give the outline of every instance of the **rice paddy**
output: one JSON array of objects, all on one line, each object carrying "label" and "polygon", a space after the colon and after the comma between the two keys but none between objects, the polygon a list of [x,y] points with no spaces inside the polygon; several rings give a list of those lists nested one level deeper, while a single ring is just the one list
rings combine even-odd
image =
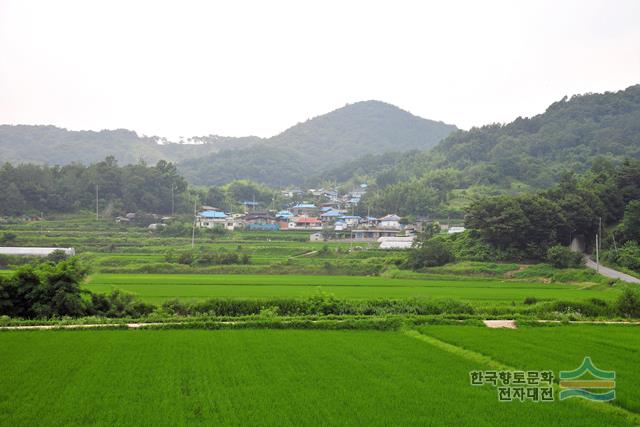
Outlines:
[{"label": "rice paddy", "polygon": [[571,370],[577,367],[585,356],[590,356],[598,368],[616,371],[616,385],[617,395],[615,404],[640,414],[640,369],[640,325],[556,325],[539,327],[522,327],[518,329],[493,329],[471,326],[427,326],[420,328],[421,332],[457,346],[484,354],[500,362],[522,369],[538,369]]},{"label": "rice paddy", "polygon": [[628,425],[629,419],[573,401],[543,403],[525,402],[500,403],[493,388],[469,386],[469,371],[488,368],[398,332],[281,330],[143,330],[138,331],[96,330],[92,331],[0,332],[0,426],[61,425],[446,425],[537,425],[566,424],[586,426]]},{"label": "rice paddy", "polygon": [[611,299],[618,294],[612,290],[600,287],[589,288],[582,285],[530,283],[490,279],[472,279],[466,278],[450,279],[434,277],[428,280],[410,279],[398,279],[381,277],[343,276],[267,275],[232,275],[218,274],[214,275],[150,274],[94,274],[85,286],[93,292],[108,292],[117,289],[132,293],[149,302],[158,303],[169,299],[198,300],[225,297],[234,298],[307,297],[323,292],[347,299],[406,298],[451,298],[479,303],[495,304],[520,303],[524,298],[535,297],[539,300],[565,299],[570,300],[585,300],[590,298]]}]

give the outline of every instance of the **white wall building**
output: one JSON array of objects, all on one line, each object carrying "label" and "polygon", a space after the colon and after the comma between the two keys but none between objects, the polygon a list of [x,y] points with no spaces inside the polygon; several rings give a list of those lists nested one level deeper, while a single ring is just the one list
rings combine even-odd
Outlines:
[{"label": "white wall building", "polygon": [[400,222],[401,218],[398,216],[394,214],[390,214],[385,216],[381,218],[379,218],[379,227],[382,228],[397,229],[401,229],[401,225]]},{"label": "white wall building", "polygon": [[75,248],[37,247],[0,247],[0,254],[4,255],[27,256],[38,256],[45,257],[56,251],[62,251],[68,256],[75,256]]},{"label": "white wall building", "polygon": [[404,236],[402,237],[380,237],[378,240],[380,243],[379,249],[410,249],[412,246],[416,236]]}]

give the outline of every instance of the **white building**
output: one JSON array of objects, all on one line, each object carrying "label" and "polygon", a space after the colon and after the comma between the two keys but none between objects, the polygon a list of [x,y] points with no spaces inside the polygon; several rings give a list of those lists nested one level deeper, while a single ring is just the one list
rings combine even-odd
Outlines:
[{"label": "white building", "polygon": [[380,228],[391,229],[401,229],[401,225],[400,222],[401,218],[398,216],[394,214],[390,214],[385,216],[381,218],[379,218],[379,226]]},{"label": "white building", "polygon": [[379,249],[410,249],[412,246],[416,236],[395,237],[380,237],[378,240],[380,243]]},{"label": "white building", "polygon": [[45,257],[56,251],[60,251],[64,252],[68,256],[75,256],[75,249],[73,248],[30,247],[0,247],[0,254],[3,255],[28,256],[36,256]]},{"label": "white building", "polygon": [[466,229],[465,227],[459,226],[453,226],[448,229],[448,234],[452,234],[461,233],[465,231]]},{"label": "white building", "polygon": [[223,228],[227,230],[234,230],[239,221],[234,219],[233,217],[227,216],[224,212],[208,210],[198,213],[196,223],[197,227],[204,228],[208,228],[212,229],[218,227]]}]

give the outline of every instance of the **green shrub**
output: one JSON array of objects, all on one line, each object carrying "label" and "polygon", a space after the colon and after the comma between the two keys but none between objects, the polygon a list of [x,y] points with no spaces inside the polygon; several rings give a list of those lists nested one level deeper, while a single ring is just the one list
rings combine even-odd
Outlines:
[{"label": "green shrub", "polygon": [[636,271],[640,271],[640,246],[637,242],[633,241],[627,241],[618,252],[616,259],[617,263],[622,266]]},{"label": "green shrub", "polygon": [[563,314],[572,315],[579,317],[583,316],[588,317],[608,317],[612,315],[614,310],[610,305],[606,304],[602,305],[600,300],[596,300],[596,302],[590,301],[579,302],[557,301],[551,303],[541,308],[541,312],[554,312]]},{"label": "green shrub", "polygon": [[533,297],[526,297],[523,302],[526,305],[533,305],[537,303],[538,302],[537,298]]},{"label": "green shrub", "polygon": [[14,233],[8,232],[4,232],[0,237],[0,245],[13,244],[14,244],[18,236]]},{"label": "green shrub", "polygon": [[422,243],[419,247],[411,249],[406,264],[408,268],[415,270],[427,267],[432,267],[441,266],[455,261],[455,257],[452,251],[441,241],[433,239]]},{"label": "green shrub", "polygon": [[619,315],[629,318],[640,318],[640,293],[637,289],[633,289],[627,286],[616,302],[616,307]]},{"label": "green shrub", "polygon": [[63,261],[67,259],[67,254],[62,250],[55,250],[47,256],[47,260],[51,262],[56,263]]},{"label": "green shrub", "polygon": [[92,303],[88,311],[89,315],[94,315],[115,318],[131,317],[136,318],[145,316],[150,314],[155,310],[155,306],[138,300],[136,296],[122,292],[118,290],[114,290],[111,294],[91,294],[91,301]]},{"label": "green shrub", "polygon": [[556,268],[576,268],[584,265],[584,258],[581,253],[572,251],[567,247],[560,245],[551,246],[547,251],[546,258],[549,263]]}]

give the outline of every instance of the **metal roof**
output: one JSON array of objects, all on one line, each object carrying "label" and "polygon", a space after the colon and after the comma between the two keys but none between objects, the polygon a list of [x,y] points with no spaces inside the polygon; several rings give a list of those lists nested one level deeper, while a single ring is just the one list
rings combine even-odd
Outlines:
[{"label": "metal roof", "polygon": [[200,216],[204,218],[213,218],[211,219],[218,218],[226,218],[227,216],[224,212],[216,211],[204,211],[197,214]]}]

